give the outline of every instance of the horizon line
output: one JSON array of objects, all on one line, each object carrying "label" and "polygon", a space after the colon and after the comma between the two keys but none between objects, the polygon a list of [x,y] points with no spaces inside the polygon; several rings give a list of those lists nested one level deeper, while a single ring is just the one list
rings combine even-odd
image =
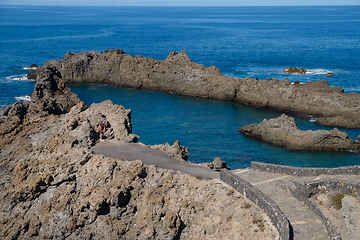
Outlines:
[{"label": "horizon line", "polygon": [[52,6],[73,7],[322,7],[341,6],[360,6],[360,4],[338,4],[326,5],[328,4],[318,5],[73,5],[51,4],[1,4],[0,2],[0,6],[34,6],[32,7],[41,6],[46,6],[50,7]]}]

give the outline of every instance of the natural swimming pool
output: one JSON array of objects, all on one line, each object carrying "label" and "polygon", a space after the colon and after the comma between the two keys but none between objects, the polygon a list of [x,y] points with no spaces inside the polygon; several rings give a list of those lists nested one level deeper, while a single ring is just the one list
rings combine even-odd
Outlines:
[{"label": "natural swimming pool", "polygon": [[[192,98],[165,93],[135,89],[127,89],[101,84],[70,84],[71,89],[89,105],[110,99],[115,103],[132,110],[132,119],[133,133],[141,137],[139,141],[148,144],[172,143],[176,140],[180,140],[181,144],[189,148],[190,155],[189,162],[210,162],[217,156],[224,160],[231,169],[250,167],[250,161],[256,161],[304,167],[336,167],[360,164],[360,157],[359,153],[335,152],[314,152],[292,151],[247,137],[238,132],[239,128],[248,124],[261,122],[265,118],[269,119],[280,116],[280,112],[254,108],[231,102]],[[299,128],[303,130],[316,129],[331,130],[332,128],[317,125],[307,119],[291,115],[296,121]],[[339,129],[342,131],[346,131],[354,141],[360,133],[360,129]]]}]

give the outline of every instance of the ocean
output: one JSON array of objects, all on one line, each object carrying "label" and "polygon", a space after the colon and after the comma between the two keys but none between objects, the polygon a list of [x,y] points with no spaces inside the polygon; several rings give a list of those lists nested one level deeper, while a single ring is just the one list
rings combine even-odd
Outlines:
[{"label": "ocean", "polygon": [[[277,78],[281,80],[286,77],[292,82],[298,81],[304,82],[322,79],[329,81],[331,86],[343,87],[346,92],[360,92],[360,6],[265,7],[75,7],[41,6],[0,6],[0,107],[4,107],[17,101],[26,101],[33,90],[35,82],[27,79],[28,67],[32,64],[42,65],[47,61],[62,58],[66,52],[101,51],[112,48],[122,48],[126,53],[164,60],[171,51],[180,51],[185,48],[192,61],[209,66],[217,66],[224,75],[243,78],[247,76],[260,79]],[[238,133],[238,129],[244,125],[279,116],[279,112],[258,109],[230,102],[198,99],[151,91],[118,88],[110,85],[78,84],[71,84],[71,89],[81,97],[88,105],[110,99],[114,102],[132,110],[133,132],[141,137],[140,141],[146,144],[172,143],[177,140],[190,149],[190,162],[210,162],[217,156],[226,161],[231,169],[249,167],[251,161],[258,161],[296,166],[315,167],[334,167],[360,164],[360,153],[314,152],[290,151],[283,148],[248,138]],[[317,125],[311,120],[294,116],[300,129],[332,129]],[[304,68],[308,70],[307,74],[287,74],[282,71],[289,67]],[[360,133],[359,129],[339,129],[347,132],[354,141]],[[326,76],[330,72],[335,76]]]}]

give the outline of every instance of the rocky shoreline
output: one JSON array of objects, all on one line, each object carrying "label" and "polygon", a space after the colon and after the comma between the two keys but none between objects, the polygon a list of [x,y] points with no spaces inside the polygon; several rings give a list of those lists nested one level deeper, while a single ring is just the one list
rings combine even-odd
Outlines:
[{"label": "rocky shoreline", "polygon": [[[0,110],[0,191],[0,235],[2,239],[44,239],[48,238],[91,239],[110,239],[114,238],[129,239],[161,239],[165,238],[180,239],[230,239],[234,238],[253,239],[287,239],[288,230],[280,234],[276,229],[286,228],[286,218],[279,222],[279,211],[271,212],[266,204],[262,208],[250,203],[246,197],[222,182],[198,179],[182,173],[146,165],[139,160],[131,161],[116,159],[94,154],[91,149],[101,138],[127,142],[138,142],[139,136],[132,134],[131,111],[107,101],[87,107],[85,103],[67,87],[66,83],[61,78],[61,73],[50,66],[38,73],[34,90],[30,102],[18,102]],[[148,147],[163,151],[181,161],[188,159],[188,149],[176,141],[173,145],[167,144]],[[214,171],[226,167],[225,163],[219,159],[214,159],[213,165]],[[99,123],[104,124],[106,130],[101,136],[97,129]],[[259,194],[255,188],[253,198],[258,202]]]},{"label": "rocky shoreline", "polygon": [[124,87],[139,88],[159,91],[200,98],[207,98],[237,102],[255,107],[264,108],[306,116],[313,116],[318,124],[337,127],[354,128],[360,128],[360,95],[356,93],[344,93],[342,88],[330,87],[327,81],[321,80],[304,84],[293,84],[286,78],[282,80],[274,79],[259,80],[248,78],[243,79],[224,76],[215,66],[209,67],[192,62],[184,50],[179,53],[171,52],[165,61],[126,54],[122,49],[112,49],[102,52],[66,53],[63,59],[46,62],[44,67],[39,67],[28,74],[29,79],[35,78],[38,72],[49,66],[55,66],[61,74],[62,79],[70,83],[106,83]]},{"label": "rocky shoreline", "polygon": [[[259,207],[249,203],[248,199],[220,181],[201,180],[182,173],[146,165],[139,160],[129,161],[94,154],[90,148],[102,138],[128,142],[135,142],[140,138],[132,133],[131,111],[107,101],[87,107],[67,86],[56,69],[50,67],[38,73],[37,80],[30,102],[18,102],[0,110],[0,239],[170,239],[232,239],[236,238],[251,239],[277,239],[278,233],[272,223]],[[157,146],[162,150],[180,158],[187,158],[187,150],[176,142],[172,145]],[[96,128],[99,123],[103,123],[106,129],[102,136]]]},{"label": "rocky shoreline", "polygon": [[347,151],[352,152],[360,150],[360,135],[356,141],[349,138],[348,134],[340,131],[336,128],[330,131],[320,130],[315,131],[311,130],[303,131],[298,128],[294,119],[284,114],[283,113],[280,117],[267,120],[266,118],[259,124],[255,123],[241,127],[238,131],[250,137],[256,138],[269,143],[282,146],[288,149],[300,150],[333,151]]}]

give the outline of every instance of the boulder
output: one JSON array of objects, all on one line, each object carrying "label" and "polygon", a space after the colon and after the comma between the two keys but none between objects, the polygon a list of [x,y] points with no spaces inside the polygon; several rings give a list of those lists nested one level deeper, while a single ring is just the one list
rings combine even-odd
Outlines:
[{"label": "boulder", "polygon": [[170,146],[170,144],[168,143],[156,145],[151,145],[147,146],[150,147],[153,149],[164,151],[165,153],[171,157],[175,158],[179,160],[183,160],[186,161],[189,157],[189,149],[183,146],[181,146],[179,140],[177,140],[173,143],[174,144]]},{"label": "boulder", "polygon": [[280,117],[267,120],[266,118],[259,124],[254,123],[254,124],[244,126],[239,129],[239,132],[251,137],[253,137],[272,144],[283,146],[289,149],[314,150],[350,151],[358,150],[360,146],[359,143],[354,141],[348,137],[347,133],[339,131],[336,127],[332,131],[319,130],[315,131],[311,130],[303,131],[298,128],[294,119],[284,114],[283,113]]},{"label": "boulder", "polygon": [[210,162],[208,166],[215,171],[219,171],[223,168],[230,169],[226,166],[226,162],[220,159],[222,158],[218,157],[215,157],[217,158],[214,158],[212,163],[211,164]]}]

